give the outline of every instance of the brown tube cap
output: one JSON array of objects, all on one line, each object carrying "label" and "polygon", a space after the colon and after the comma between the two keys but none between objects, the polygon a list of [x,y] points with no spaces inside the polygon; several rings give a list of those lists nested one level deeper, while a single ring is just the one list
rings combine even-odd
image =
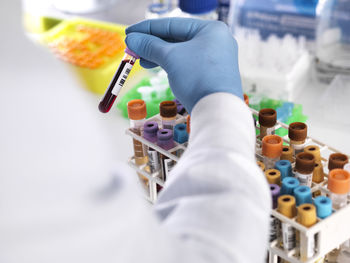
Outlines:
[{"label": "brown tube cap", "polygon": [[160,115],[165,118],[169,118],[176,117],[177,113],[177,107],[176,102],[172,101],[164,101],[160,103]]},{"label": "brown tube cap", "polygon": [[281,186],[281,174],[279,170],[275,169],[269,169],[265,171],[265,175],[269,184],[276,184],[280,186]]},{"label": "brown tube cap", "polygon": [[315,183],[320,183],[324,181],[324,175],[323,166],[321,162],[316,162],[315,165],[313,173],[312,181]]},{"label": "brown tube cap", "polygon": [[332,192],[338,194],[347,194],[350,190],[350,174],[346,170],[340,169],[334,169],[332,170],[331,170],[328,176],[328,189]]},{"label": "brown tube cap", "polygon": [[283,195],[278,198],[278,200],[277,211],[283,215],[289,218],[292,218],[296,216],[297,212],[296,208],[296,204],[295,197],[290,195]]},{"label": "brown tube cap", "polygon": [[294,122],[289,125],[288,134],[288,138],[289,136],[290,140],[297,141],[303,141],[306,139],[307,135],[307,126],[305,123],[299,122]]},{"label": "brown tube cap", "polygon": [[339,153],[334,153],[329,156],[328,168],[330,171],[337,168],[341,169],[343,168],[345,164],[349,162],[348,157],[346,155]]},{"label": "brown tube cap", "polygon": [[291,146],[283,145],[281,157],[280,159],[283,160],[289,160],[292,164],[294,160],[293,159],[293,150]]},{"label": "brown tube cap", "polygon": [[310,227],[315,224],[317,223],[316,208],[313,204],[310,204],[306,203],[308,204],[303,204],[298,207],[297,222],[298,222],[304,226],[306,227]]},{"label": "brown tube cap", "polygon": [[315,165],[315,158],[313,154],[303,152],[296,155],[296,165],[295,167],[297,172],[301,173],[302,174],[309,174],[313,172]]},{"label": "brown tube cap", "polygon": [[304,152],[308,153],[313,154],[315,158],[315,162],[319,162],[319,163],[321,162],[321,158],[320,149],[318,146],[314,145],[310,145],[304,148]]},{"label": "brown tube cap", "polygon": [[243,94],[244,96],[244,100],[247,106],[249,106],[249,98],[247,94]]},{"label": "brown tube cap", "polygon": [[134,120],[140,120],[146,118],[147,114],[146,105],[145,101],[144,101],[140,99],[136,99],[128,102],[127,107],[128,115],[129,119]]},{"label": "brown tube cap", "polygon": [[257,165],[258,165],[264,173],[265,170],[265,164],[263,162],[259,161],[257,161]]},{"label": "brown tube cap", "polygon": [[269,136],[265,136],[262,141],[262,154],[267,157],[271,158],[275,158],[280,157],[282,153],[283,141],[281,137],[277,135],[267,135]]},{"label": "brown tube cap", "polygon": [[276,124],[277,118],[277,114],[275,110],[273,109],[267,108],[265,109],[261,109],[259,112],[259,123],[261,126],[268,127],[268,128],[272,127]]}]

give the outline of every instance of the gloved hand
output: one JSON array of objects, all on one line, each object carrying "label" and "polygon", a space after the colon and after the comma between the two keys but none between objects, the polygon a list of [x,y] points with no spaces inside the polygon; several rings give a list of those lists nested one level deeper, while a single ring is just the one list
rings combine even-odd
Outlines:
[{"label": "gloved hand", "polygon": [[126,43],[129,48],[141,57],[140,64],[146,68],[151,68],[159,65],[167,72],[170,86],[175,96],[185,107],[190,114],[194,106],[200,99],[207,95],[218,92],[227,92],[243,98],[238,65],[237,45],[231,33],[226,25],[221,22],[179,18],[164,18],[166,19],[147,20],[131,26],[126,29]]}]

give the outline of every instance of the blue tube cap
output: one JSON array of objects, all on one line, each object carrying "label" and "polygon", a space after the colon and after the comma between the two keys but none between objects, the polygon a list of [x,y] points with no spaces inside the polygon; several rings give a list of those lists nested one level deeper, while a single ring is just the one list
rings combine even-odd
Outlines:
[{"label": "blue tube cap", "polygon": [[178,124],[174,127],[174,140],[178,143],[180,144],[184,143],[188,141],[188,134],[186,128],[186,124],[182,123]]},{"label": "blue tube cap", "polygon": [[287,177],[291,177],[293,176],[292,172],[292,168],[291,163],[289,160],[281,160],[275,163],[275,168],[279,170],[281,173],[281,178],[282,180]]},{"label": "blue tube cap", "polygon": [[294,189],[294,195],[296,199],[296,205],[298,206],[302,204],[307,203],[312,204],[312,197],[311,188],[307,186],[303,185],[299,186]]},{"label": "blue tube cap", "polygon": [[218,5],[218,1],[216,0],[180,0],[179,2],[179,6],[181,10],[187,13],[194,14],[198,14],[207,13],[211,11],[216,9]]},{"label": "blue tube cap", "polygon": [[332,200],[329,198],[325,196],[319,196],[314,199],[314,204],[316,207],[317,212],[317,216],[322,219],[323,219],[331,215],[332,213]]},{"label": "blue tube cap", "polygon": [[299,183],[298,179],[297,179],[293,177],[287,177],[282,180],[281,195],[293,195],[294,193],[294,189],[299,186],[300,183]]}]

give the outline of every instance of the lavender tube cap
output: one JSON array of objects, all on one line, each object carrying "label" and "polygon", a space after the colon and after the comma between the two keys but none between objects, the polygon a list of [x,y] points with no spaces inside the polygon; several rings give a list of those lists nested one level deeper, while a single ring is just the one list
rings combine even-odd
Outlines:
[{"label": "lavender tube cap", "polygon": [[140,57],[132,51],[131,51],[127,46],[124,51],[126,53],[131,56],[135,57],[137,59],[141,58]]},{"label": "lavender tube cap", "polygon": [[158,124],[156,121],[148,121],[144,123],[144,130],[143,137],[147,140],[153,143],[155,143],[157,142],[157,138]]},{"label": "lavender tube cap", "polygon": [[158,130],[157,135],[157,145],[166,150],[168,150],[174,147],[173,134],[172,130],[168,129],[160,129],[162,130]]},{"label": "lavender tube cap", "polygon": [[272,198],[272,204],[274,210],[277,206],[277,201],[280,194],[280,187],[276,184],[269,184]]}]

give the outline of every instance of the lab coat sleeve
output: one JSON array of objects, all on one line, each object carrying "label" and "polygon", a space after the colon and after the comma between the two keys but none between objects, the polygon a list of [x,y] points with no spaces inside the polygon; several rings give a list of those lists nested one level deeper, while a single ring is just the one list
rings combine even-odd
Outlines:
[{"label": "lab coat sleeve", "polygon": [[169,176],[166,186],[154,208],[161,221],[161,228],[167,232],[181,240],[182,245],[191,250],[191,259],[195,258],[195,262],[246,262],[250,263],[265,262],[269,227],[269,215],[271,199],[267,183],[261,171],[256,165],[255,154],[255,135],[253,118],[249,108],[236,96],[226,93],[215,93],[202,98],[194,107],[191,117],[191,131],[188,148]]}]

